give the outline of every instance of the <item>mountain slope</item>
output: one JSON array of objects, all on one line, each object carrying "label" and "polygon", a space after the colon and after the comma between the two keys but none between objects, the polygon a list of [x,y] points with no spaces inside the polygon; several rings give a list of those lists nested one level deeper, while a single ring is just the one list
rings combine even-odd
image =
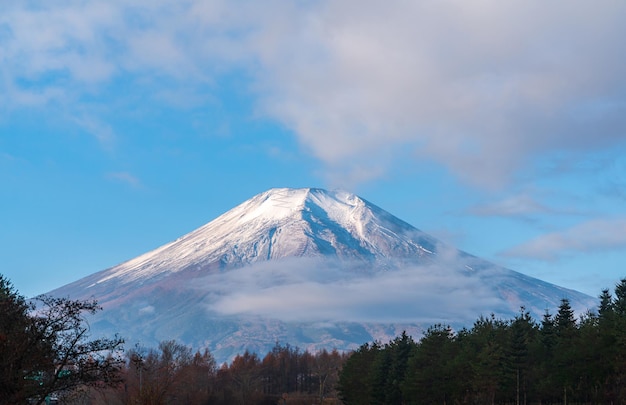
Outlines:
[{"label": "mountain slope", "polygon": [[159,340],[175,338],[197,347],[207,346],[222,360],[245,348],[265,352],[278,341],[310,349],[325,347],[349,349],[373,339],[385,340],[405,329],[416,334],[437,321],[459,326],[475,320],[478,315],[493,313],[504,317],[514,316],[523,304],[537,317],[547,309],[554,311],[561,298],[568,297],[579,311],[595,306],[595,300],[583,294],[556,286],[492,264],[443,244],[378,207],[352,194],[314,189],[272,189],[254,197],[183,237],[138,257],[55,290],[50,294],[82,298],[96,297],[105,309],[90,322],[95,333],[119,332],[130,341],[154,346]]},{"label": "mountain slope", "polygon": [[413,258],[431,254],[436,240],[380,209],[353,195],[343,192],[330,193],[319,189],[274,189],[256,196],[194,231],[164,246],[101,273],[96,283],[118,278],[124,282],[143,281],[194,268],[211,269],[232,267],[250,264],[260,261],[305,256],[333,257],[383,263],[388,258]]}]

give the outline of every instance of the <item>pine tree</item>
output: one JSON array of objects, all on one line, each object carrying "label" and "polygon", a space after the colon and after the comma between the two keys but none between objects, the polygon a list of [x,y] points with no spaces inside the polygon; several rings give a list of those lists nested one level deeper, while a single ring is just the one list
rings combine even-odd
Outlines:
[{"label": "pine tree", "polygon": [[496,396],[501,392],[505,380],[507,371],[503,366],[505,357],[506,337],[506,322],[498,319],[492,314],[489,318],[481,317],[475,323],[471,331],[471,340],[475,356],[475,360],[471,363],[473,368],[472,385],[476,398],[479,402],[493,404],[496,400]]},{"label": "pine tree", "polygon": [[391,341],[387,348],[391,351],[392,361],[388,378],[388,385],[386,388],[386,404],[398,404],[403,402],[402,387],[406,374],[407,366],[411,351],[415,348],[416,345],[414,340],[404,331],[399,337]]},{"label": "pine tree", "polygon": [[373,403],[373,383],[372,378],[374,371],[374,365],[376,360],[382,349],[378,343],[376,342],[370,344],[366,343],[361,346],[348,357],[339,375],[338,388],[339,397],[346,405],[355,405]]},{"label": "pine tree", "polygon": [[429,328],[412,351],[407,367],[406,375],[402,389],[404,399],[406,404],[439,404],[453,401],[454,389],[454,343],[455,337],[450,327],[438,324]]},{"label": "pine tree", "polygon": [[615,298],[614,305],[615,313],[620,317],[626,317],[626,278],[622,278],[615,288]]},{"label": "pine tree", "polygon": [[598,313],[600,317],[615,313],[614,312],[614,305],[613,298],[609,290],[610,289],[603,289],[599,298],[600,301]]},{"label": "pine tree", "polygon": [[615,396],[616,400],[622,403],[626,403],[626,278],[622,278],[615,288],[615,298],[614,303],[615,321],[614,319],[615,348],[616,352],[614,374],[615,372]]},{"label": "pine tree", "polygon": [[573,394],[574,384],[579,379],[573,366],[577,356],[578,331],[573,309],[572,309],[568,299],[563,298],[555,318],[555,329],[557,338],[555,349],[555,368],[554,370],[555,382],[562,392],[562,400],[564,405],[568,404],[568,395]]},{"label": "pine tree", "polygon": [[526,309],[522,307],[519,315],[517,315],[511,324],[510,329],[509,354],[509,361],[514,380],[515,396],[515,405],[526,404],[528,395],[528,382],[530,375],[530,348],[537,326]]},{"label": "pine tree", "polygon": [[387,343],[377,354],[372,367],[370,375],[371,387],[371,399],[369,403],[373,405],[382,405],[387,404],[386,400],[390,385],[391,385],[391,374],[390,372],[393,360],[391,351]]}]

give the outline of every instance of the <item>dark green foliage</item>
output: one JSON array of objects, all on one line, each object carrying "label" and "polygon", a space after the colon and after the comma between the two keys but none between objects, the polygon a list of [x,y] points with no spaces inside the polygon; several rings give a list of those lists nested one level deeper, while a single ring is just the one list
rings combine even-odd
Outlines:
[{"label": "dark green foliage", "polygon": [[372,388],[373,386],[370,374],[373,369],[373,364],[382,348],[375,342],[372,344],[364,344],[351,354],[349,358],[345,363],[339,376],[338,389],[340,399],[347,405],[355,405],[368,403],[372,397]]},{"label": "dark green foliage", "polygon": [[416,344],[413,339],[404,332],[401,335],[384,346],[383,350],[380,351],[373,365],[373,396],[375,404],[398,404],[402,402],[402,395],[401,388],[404,382],[409,356]]},{"label": "dark green foliage", "polygon": [[[563,298],[553,317],[547,310],[540,323],[535,322],[523,307],[515,319],[504,321],[491,317],[480,317],[469,330],[464,329],[455,334],[448,326],[436,325],[428,329],[417,344],[404,334],[383,347],[365,345],[351,355],[340,375],[340,393],[346,404],[509,404],[555,403],[616,404],[626,403],[626,278],[616,285],[614,299],[607,289],[601,293],[597,314],[589,311],[576,318],[568,300]],[[402,356],[408,356],[408,361],[401,360]]]},{"label": "dark green foliage", "polygon": [[532,343],[536,339],[538,327],[525,308],[521,308],[520,314],[516,317],[510,325],[508,344],[507,357],[509,368],[508,372],[509,388],[513,386],[515,394],[515,404],[525,403],[529,395],[533,395],[529,390],[529,386],[533,386],[537,381],[533,379],[532,366],[538,359],[531,357],[531,352],[534,348]]},{"label": "dark green foliage", "polygon": [[453,382],[456,377],[454,360],[457,348],[454,335],[450,327],[439,324],[429,328],[419,343],[414,346],[408,364],[406,377],[404,381],[402,393],[407,404],[439,404],[444,403],[457,392],[456,386]]},{"label": "dark green foliage", "polygon": [[616,314],[620,317],[626,317],[626,278],[624,278],[616,285],[615,290],[615,295],[616,297],[614,303],[614,310]]},{"label": "dark green foliage", "polygon": [[600,317],[605,316],[614,312],[614,305],[613,298],[610,293],[609,289],[604,289],[599,297],[600,301],[599,309],[598,313]]},{"label": "dark green foliage", "polygon": [[580,346],[578,328],[573,311],[567,299],[562,299],[561,304],[555,317],[556,342],[551,370],[555,391],[554,395],[561,394],[563,402],[566,403],[580,376],[574,366],[574,362],[578,360],[577,352]]},{"label": "dark green foliage", "polygon": [[576,322],[573,309],[572,309],[568,299],[562,299],[555,320],[556,332],[560,339],[565,339],[573,337],[572,335],[575,334]]}]

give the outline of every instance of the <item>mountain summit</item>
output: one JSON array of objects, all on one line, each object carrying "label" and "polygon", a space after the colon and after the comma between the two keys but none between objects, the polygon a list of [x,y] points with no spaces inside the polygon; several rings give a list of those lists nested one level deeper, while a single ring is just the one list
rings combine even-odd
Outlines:
[{"label": "mountain summit", "polygon": [[168,274],[191,270],[212,271],[252,264],[257,262],[297,257],[318,257],[356,260],[375,265],[383,265],[391,259],[415,259],[432,255],[436,240],[374,205],[352,194],[341,191],[332,192],[313,188],[296,189],[278,188],[259,194],[192,232],[166,245],[103,272],[99,282],[115,279],[125,282],[158,278]]},{"label": "mountain summit", "polygon": [[505,317],[516,315],[522,305],[538,317],[547,309],[554,311],[562,298],[569,298],[574,308],[584,310],[595,305],[595,300],[581,293],[556,286],[495,265],[446,245],[367,201],[347,192],[309,188],[297,189],[280,188],[259,194],[194,231],[148,253],[55,290],[50,294],[78,299],[96,298],[105,309],[90,322],[95,333],[120,333],[129,342],[155,346],[160,340],[175,339],[197,347],[207,346],[221,361],[245,349],[267,351],[278,341],[309,349],[327,348],[350,349],[373,339],[386,340],[404,329],[417,335],[433,323],[442,322],[462,326],[489,312]]}]

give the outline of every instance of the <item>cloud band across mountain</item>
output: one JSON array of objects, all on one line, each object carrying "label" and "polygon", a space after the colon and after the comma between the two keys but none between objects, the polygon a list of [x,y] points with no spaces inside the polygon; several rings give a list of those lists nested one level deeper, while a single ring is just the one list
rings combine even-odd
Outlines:
[{"label": "cloud band across mountain", "polygon": [[208,295],[213,302],[208,303],[207,308],[222,315],[252,315],[289,321],[340,321],[351,320],[359,322],[411,322],[417,318],[433,322],[457,322],[461,318],[471,320],[479,314],[488,315],[503,304],[484,282],[443,265],[415,266],[387,272],[373,272],[343,263],[323,260],[290,259],[280,261],[261,263],[224,273],[209,276],[193,284],[212,292]]}]

